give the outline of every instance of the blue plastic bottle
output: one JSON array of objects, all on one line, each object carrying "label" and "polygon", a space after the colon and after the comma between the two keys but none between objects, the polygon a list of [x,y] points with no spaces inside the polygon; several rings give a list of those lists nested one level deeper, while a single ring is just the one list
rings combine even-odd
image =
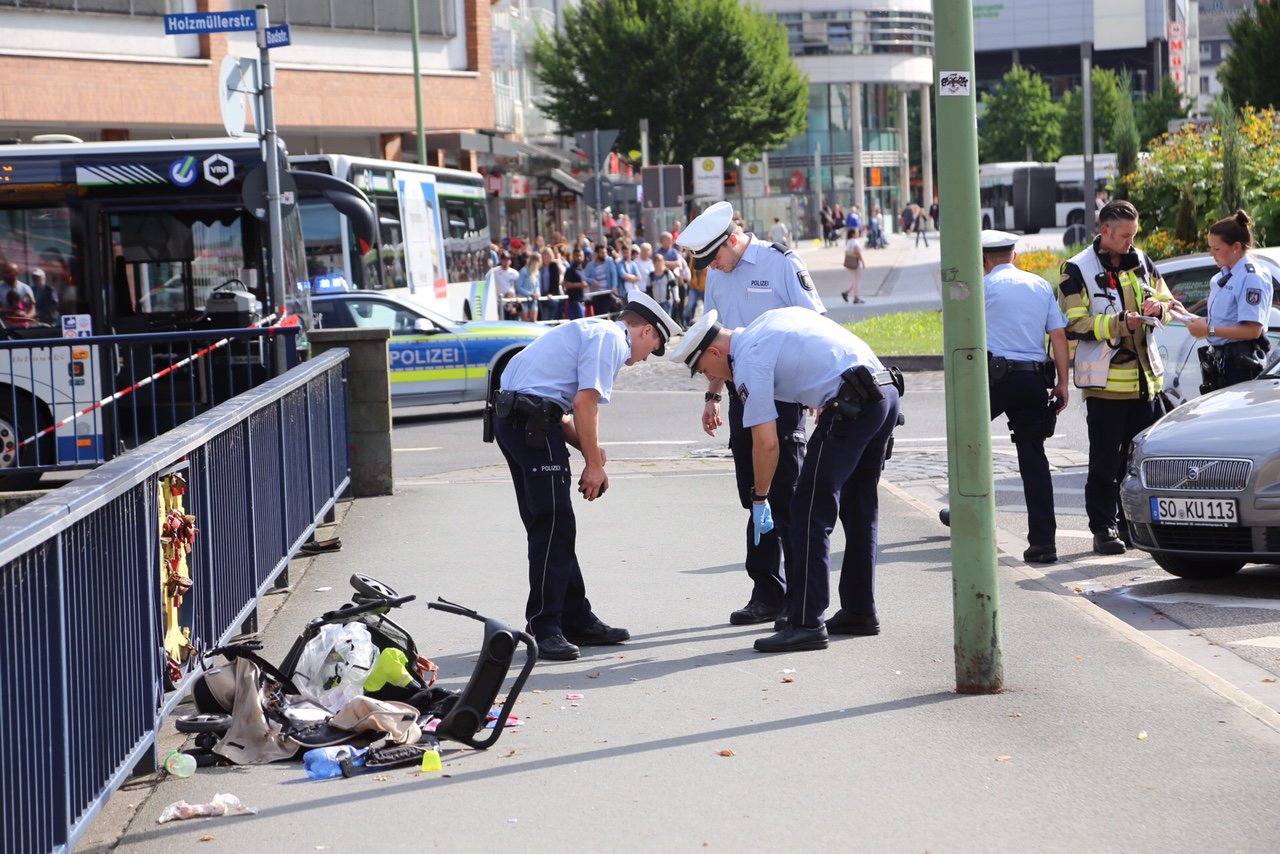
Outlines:
[{"label": "blue plastic bottle", "polygon": [[307,776],[312,779],[324,779],[343,776],[342,769],[340,763],[345,756],[352,756],[354,766],[360,766],[364,764],[367,749],[357,749],[347,746],[333,746],[309,750],[303,755],[304,766]]}]

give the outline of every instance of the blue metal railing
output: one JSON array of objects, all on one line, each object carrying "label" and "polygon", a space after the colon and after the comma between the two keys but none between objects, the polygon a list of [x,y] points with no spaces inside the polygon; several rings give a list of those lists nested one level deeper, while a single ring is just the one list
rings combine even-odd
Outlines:
[{"label": "blue metal railing", "polygon": [[194,585],[182,604],[182,622],[198,649],[226,642],[255,611],[257,603],[349,484],[345,371],[347,350],[333,350],[196,418],[0,520],[0,820],[0,852],[66,851],[89,825],[109,796],[137,767],[154,768],[156,732],[165,715],[181,700],[186,684],[166,690],[162,625],[158,487],[161,476],[181,469],[187,481],[186,512],[195,515],[199,532],[188,560]]}]

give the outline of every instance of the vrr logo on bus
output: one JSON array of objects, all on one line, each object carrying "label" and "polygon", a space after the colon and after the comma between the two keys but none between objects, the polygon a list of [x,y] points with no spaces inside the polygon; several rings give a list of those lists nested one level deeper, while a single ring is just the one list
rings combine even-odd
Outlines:
[{"label": "vrr logo on bus", "polygon": [[223,154],[215,154],[203,160],[203,173],[206,180],[217,186],[223,186],[233,180],[235,171],[233,162]]}]

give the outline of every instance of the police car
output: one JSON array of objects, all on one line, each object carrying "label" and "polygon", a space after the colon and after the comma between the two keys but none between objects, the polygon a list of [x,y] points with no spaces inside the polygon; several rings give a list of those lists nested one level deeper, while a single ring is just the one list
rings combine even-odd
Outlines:
[{"label": "police car", "polygon": [[[1207,345],[1204,340],[1192,338],[1182,323],[1173,322],[1155,332],[1155,340],[1165,367],[1164,387],[1176,404],[1197,397],[1202,379],[1196,350]],[[1155,265],[1170,290],[1192,313],[1202,317],[1206,316],[1210,280],[1220,269],[1209,254],[1201,253],[1156,261]],[[1280,247],[1252,249],[1249,255],[1271,273],[1275,287],[1267,333],[1274,349],[1280,348]]]},{"label": "police car", "polygon": [[423,307],[375,290],[312,295],[311,302],[316,325],[321,328],[390,328],[389,348],[392,406],[399,407],[486,400],[510,358],[548,329],[538,324],[514,321],[486,321],[456,322]]}]

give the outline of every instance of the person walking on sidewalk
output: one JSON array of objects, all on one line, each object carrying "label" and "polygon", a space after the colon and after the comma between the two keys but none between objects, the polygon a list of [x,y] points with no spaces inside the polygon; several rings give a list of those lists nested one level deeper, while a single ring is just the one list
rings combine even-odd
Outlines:
[{"label": "person walking on sidewalk", "polygon": [[770,241],[788,247],[791,245],[789,230],[785,223],[782,222],[779,217],[774,217],[773,225],[771,226],[769,234]]},{"label": "person walking on sidewalk", "polygon": [[926,248],[929,246],[927,230],[928,226],[928,220],[926,215],[922,209],[917,205],[913,205],[913,211],[912,230],[915,234],[915,246],[918,247],[922,238],[923,238]]},{"label": "person walking on sidewalk", "polygon": [[849,272],[851,276],[851,283],[841,294],[843,301],[861,304],[865,302],[859,297],[859,282],[861,270],[865,265],[865,260],[856,238],[850,236],[847,241],[843,265]]},{"label": "person walking on sidewalk", "polygon": [[1129,201],[1119,200],[1107,204],[1097,213],[1100,232],[1092,244],[1065,263],[1059,289],[1061,306],[1067,321],[1067,337],[1078,341],[1074,358],[1074,383],[1082,392],[1086,407],[1089,444],[1089,463],[1085,491],[1085,505],[1095,553],[1113,555],[1124,553],[1129,530],[1118,497],[1129,447],[1135,435],[1158,419],[1157,396],[1163,387],[1163,366],[1150,323],[1167,321],[1173,297],[1150,259],[1132,244],[1139,229],[1139,212]]},{"label": "person walking on sidewalk", "polygon": [[[723,323],[731,328],[744,327],[771,309],[793,306],[821,315],[826,311],[803,261],[796,253],[758,239],[733,223],[733,208],[728,202],[716,202],[690,223],[680,238],[681,245],[692,251],[694,268],[708,269],[703,317],[715,310]],[[786,546],[774,532],[756,536],[749,518],[746,527],[746,570],[753,586],[747,605],[730,613],[730,624],[745,625],[771,621],[783,615],[783,598],[786,587],[782,570]],[[795,401],[776,401],[777,469],[773,476],[770,497],[774,514],[784,520],[789,512],[792,491],[805,453],[806,431],[806,408]],[[729,384],[729,438],[740,501],[744,509],[752,508],[753,468],[753,433],[742,424],[746,396]],[[702,420],[703,431],[712,436],[722,424],[720,404],[728,378],[709,375]]]},{"label": "person walking on sidewalk", "polygon": [[[751,484],[752,535],[756,542],[772,530],[788,544],[785,619],[775,624],[775,634],[754,641],[756,651],[777,652],[826,649],[829,634],[876,635],[880,629],[873,595],[878,533],[878,483],[898,415],[902,374],[887,370],[865,342],[832,320],[802,307],[783,307],[764,313],[744,328],[725,328],[711,309],[683,338],[669,357],[718,382],[734,382],[745,407],[741,422],[752,435],[754,454]],[[771,505],[781,469],[782,403],[821,410],[795,485],[789,513],[778,513],[775,521]],[[830,533],[839,518],[846,541],[839,585],[840,611],[823,621],[830,598]]]},{"label": "person walking on sidewalk", "polygon": [[[1007,414],[1011,438],[1016,448],[1028,519],[1028,546],[1022,558],[1031,564],[1056,562],[1056,522],[1052,480],[1043,442],[1053,434],[1057,415],[1068,405],[1069,354],[1064,318],[1053,287],[1041,277],[1014,267],[1017,236],[1003,231],[983,230],[981,237],[991,419]],[[1044,340],[1047,333],[1052,350],[1052,360],[1046,360]],[[940,514],[945,525],[950,523],[949,512]]]},{"label": "person walking on sidewalk", "polygon": [[611,645],[629,640],[628,630],[607,626],[592,611],[576,554],[576,522],[571,498],[568,444],[582,452],[585,465],[577,483],[578,492],[591,502],[604,495],[609,485],[599,433],[599,407],[608,402],[621,367],[643,361],[651,354],[663,355],[667,341],[680,330],[678,324],[644,293],[634,293],[617,320],[585,317],[554,327],[512,358],[502,375],[500,388],[485,415],[511,472],[520,518],[527,532],[530,591],[526,607],[527,630],[537,639],[540,658],[566,661],[579,658],[581,645]]}]

